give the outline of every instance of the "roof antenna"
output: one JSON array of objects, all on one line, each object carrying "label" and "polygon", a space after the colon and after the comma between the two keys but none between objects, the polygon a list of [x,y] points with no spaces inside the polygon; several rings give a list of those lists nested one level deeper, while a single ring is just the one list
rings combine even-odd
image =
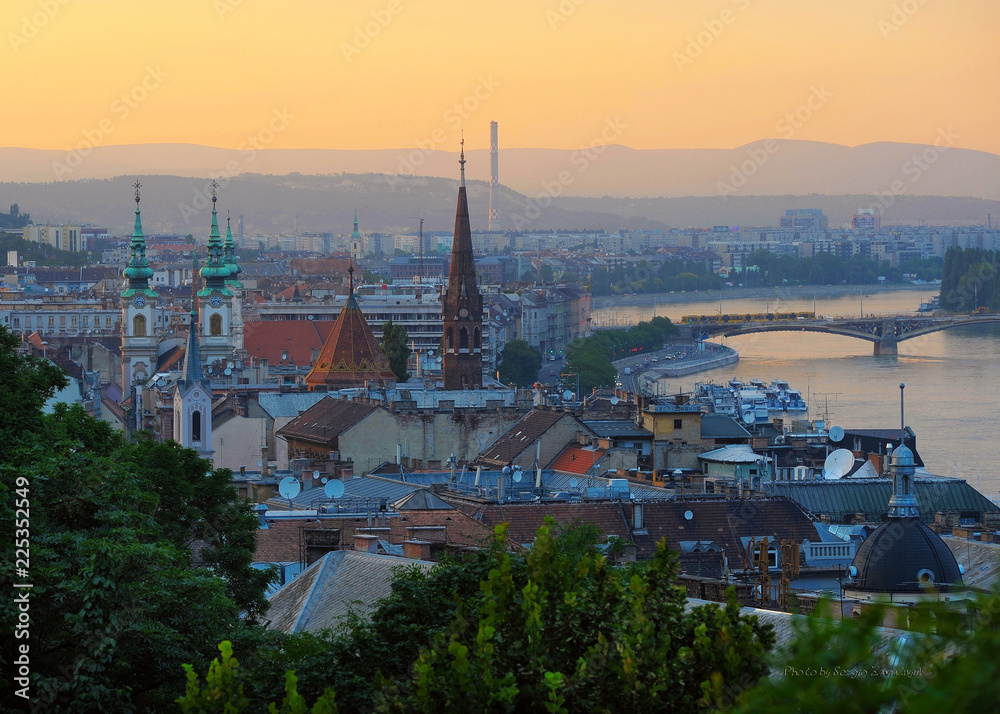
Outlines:
[{"label": "roof antenna", "polygon": [[900,441],[900,445],[904,446],[905,429],[904,406],[904,394],[905,384],[901,382],[899,386],[900,390],[900,406],[901,420]]}]

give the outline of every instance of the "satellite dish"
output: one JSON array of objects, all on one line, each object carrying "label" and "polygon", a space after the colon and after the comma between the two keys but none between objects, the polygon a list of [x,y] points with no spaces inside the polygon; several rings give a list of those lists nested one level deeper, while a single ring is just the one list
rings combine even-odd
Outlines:
[{"label": "satellite dish", "polygon": [[227,364],[227,368],[232,369],[233,369],[235,365],[234,364],[233,362],[228,362]]},{"label": "satellite dish", "polygon": [[340,480],[334,479],[327,482],[324,488],[324,491],[327,497],[333,499],[338,499],[344,494],[345,488],[343,482]]},{"label": "satellite dish", "polygon": [[329,480],[326,476],[321,479],[321,483],[326,484]]},{"label": "satellite dish", "polygon": [[573,394],[571,390],[567,390],[563,392],[563,398],[568,401],[572,399]]},{"label": "satellite dish", "polygon": [[741,416],[743,422],[748,425],[751,425],[755,423],[756,419],[755,415],[753,411],[748,410],[748,411],[743,412],[742,417]]},{"label": "satellite dish", "polygon": [[569,483],[570,483],[571,488],[577,488],[579,484],[579,480],[576,478],[571,478]]},{"label": "satellite dish", "polygon": [[232,369],[227,367],[224,371],[225,375],[227,375],[227,376],[232,374]]},{"label": "satellite dish", "polygon": [[844,439],[845,433],[843,428],[839,426],[833,426],[829,432],[829,439],[831,442],[838,443]]},{"label": "satellite dish", "polygon": [[297,479],[291,476],[283,478],[279,485],[279,493],[283,498],[291,500],[300,492],[301,487]]},{"label": "satellite dish", "polygon": [[692,511],[688,510],[684,512],[684,518],[687,520],[692,520],[694,515]]},{"label": "satellite dish", "polygon": [[852,452],[846,449],[838,449],[830,454],[826,459],[824,463],[823,474],[824,479],[829,480],[834,480],[842,478],[845,474],[849,472],[854,463],[854,456]]},{"label": "satellite dish", "polygon": [[610,402],[612,406],[616,405],[620,402],[617,396],[613,396],[610,398]]},{"label": "satellite dish", "polygon": [[257,464],[259,468],[262,467],[263,463],[262,460],[259,459]]},{"label": "satellite dish", "polygon": [[522,478],[522,472],[520,471],[515,471],[513,475],[513,481],[518,483],[521,482]]},{"label": "satellite dish", "polygon": [[320,478],[320,473],[318,470],[314,470],[312,476],[313,479],[315,480]]}]

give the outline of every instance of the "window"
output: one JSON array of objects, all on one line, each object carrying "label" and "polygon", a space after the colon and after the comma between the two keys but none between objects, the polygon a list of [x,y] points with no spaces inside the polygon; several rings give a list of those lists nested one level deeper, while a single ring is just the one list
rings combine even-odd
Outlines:
[{"label": "window", "polygon": [[681,429],[682,427],[682,419],[674,419],[673,422],[673,428],[676,429]]},{"label": "window", "polygon": [[210,336],[222,336],[222,316],[218,313],[213,313],[210,317]]},{"label": "window", "polygon": [[446,339],[447,343],[446,346],[448,350],[452,350],[454,346],[453,343],[454,342],[453,335],[453,328],[449,327],[447,331],[447,335]]},{"label": "window", "polygon": [[192,413],[191,430],[191,438],[192,442],[200,442],[202,438],[201,410],[196,410]]},{"label": "window", "polygon": [[460,339],[459,348],[467,350],[469,346],[468,343],[468,332],[467,328],[463,327],[460,330],[459,335]]},{"label": "window", "polygon": [[474,348],[481,349],[481,330],[477,327],[474,331]]},{"label": "window", "polygon": [[139,314],[134,316],[133,325],[133,335],[139,337],[146,337],[146,320],[145,315]]}]

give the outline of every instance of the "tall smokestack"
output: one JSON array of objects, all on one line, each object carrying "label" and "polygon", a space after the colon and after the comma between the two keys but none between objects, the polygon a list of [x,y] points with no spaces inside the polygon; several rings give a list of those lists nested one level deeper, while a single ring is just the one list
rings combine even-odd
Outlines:
[{"label": "tall smokestack", "polygon": [[498,227],[499,221],[498,209],[495,204],[499,197],[494,195],[498,184],[498,124],[495,120],[490,123],[491,135],[491,170],[489,200],[488,231],[493,231]]}]

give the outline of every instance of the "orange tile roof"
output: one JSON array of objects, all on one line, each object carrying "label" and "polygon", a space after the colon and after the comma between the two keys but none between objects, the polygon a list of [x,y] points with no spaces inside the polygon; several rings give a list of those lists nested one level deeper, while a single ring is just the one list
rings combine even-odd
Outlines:
[{"label": "orange tile roof", "polygon": [[[288,320],[278,321],[249,321],[244,323],[244,349],[253,360],[267,359],[270,364],[293,363],[297,365],[311,365],[313,350],[320,350],[335,323],[330,321]],[[287,354],[287,359],[281,358]]]},{"label": "orange tile roof", "polygon": [[593,465],[598,460],[605,454],[606,450],[597,449],[587,448],[577,444],[571,444],[558,455],[548,468],[559,472],[581,475],[585,474]]},{"label": "orange tile roof", "polygon": [[395,381],[396,377],[390,367],[388,359],[378,343],[352,292],[327,338],[320,354],[306,378],[306,383],[312,388],[323,385],[337,389],[364,386],[366,381]]}]

